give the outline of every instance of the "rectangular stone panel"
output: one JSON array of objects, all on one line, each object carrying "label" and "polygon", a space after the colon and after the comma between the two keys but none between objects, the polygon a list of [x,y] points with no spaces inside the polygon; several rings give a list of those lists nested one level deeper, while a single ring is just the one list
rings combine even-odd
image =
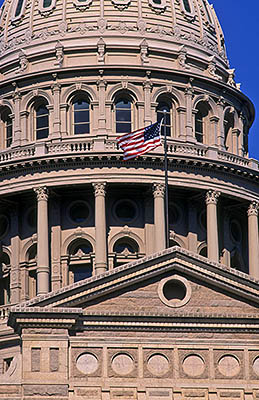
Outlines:
[{"label": "rectangular stone panel", "polygon": [[113,388],[112,390],[111,388],[110,396],[111,400],[136,400],[137,398],[137,392],[135,388]]},{"label": "rectangular stone panel", "polygon": [[31,371],[34,372],[40,372],[40,364],[41,352],[41,348],[32,348],[31,351]]},{"label": "rectangular stone panel", "polygon": [[68,396],[68,389],[67,385],[52,385],[44,384],[42,385],[25,385],[24,388],[24,396],[35,396],[33,397],[40,396]]},{"label": "rectangular stone panel", "polygon": [[50,348],[50,371],[53,372],[57,372],[59,369],[59,348]]},{"label": "rectangular stone panel", "polygon": [[151,389],[147,389],[147,399],[150,400],[172,400],[172,391],[171,389],[163,388],[149,388]]},{"label": "rectangular stone panel", "polygon": [[90,399],[97,400],[101,399],[101,390],[100,388],[96,388],[92,387],[90,388],[77,388],[75,392],[76,396],[80,397],[84,397],[86,399]]},{"label": "rectangular stone panel", "polygon": [[0,395],[14,395],[20,394],[20,386],[6,385],[0,385]]}]

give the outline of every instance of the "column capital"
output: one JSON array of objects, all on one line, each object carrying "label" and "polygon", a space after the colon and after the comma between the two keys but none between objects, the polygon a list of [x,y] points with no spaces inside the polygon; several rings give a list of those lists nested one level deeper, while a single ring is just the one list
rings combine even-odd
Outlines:
[{"label": "column capital", "polygon": [[153,192],[154,198],[160,197],[164,198],[165,192],[165,184],[161,183],[156,183],[154,184],[153,185]]},{"label": "column capital", "polygon": [[98,183],[93,183],[92,185],[94,189],[95,198],[97,196],[105,196],[106,194],[106,182],[102,182]]},{"label": "column capital", "polygon": [[44,187],[40,187],[36,188],[33,189],[36,194],[38,202],[39,201],[43,200],[47,201],[49,196],[49,191],[47,187],[45,185]]},{"label": "column capital", "polygon": [[222,194],[218,191],[209,190],[206,194],[206,202],[207,206],[209,204],[217,204],[219,196]]},{"label": "column capital", "polygon": [[253,215],[258,216],[259,212],[259,202],[257,201],[252,201],[249,206],[247,212],[248,216],[252,216]]}]

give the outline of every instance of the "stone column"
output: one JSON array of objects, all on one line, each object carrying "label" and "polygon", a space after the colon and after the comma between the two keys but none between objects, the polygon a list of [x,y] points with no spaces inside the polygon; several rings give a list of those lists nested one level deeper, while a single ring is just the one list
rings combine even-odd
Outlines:
[{"label": "stone column", "polygon": [[191,83],[190,82],[185,90],[186,106],[186,127],[185,131],[186,135],[186,141],[193,142],[195,142],[195,138],[193,130],[192,106],[193,90]]},{"label": "stone column", "polygon": [[258,225],[258,218],[259,202],[253,201],[250,205],[248,209],[248,242],[249,264],[249,274],[255,278],[255,279],[259,279],[259,248]]},{"label": "stone column", "polygon": [[100,183],[94,183],[93,185],[95,196],[95,274],[97,275],[106,272],[107,268],[107,259],[106,226],[106,212],[105,208],[106,182]]},{"label": "stone column", "polygon": [[25,145],[29,142],[27,141],[31,141],[33,139],[30,137],[28,137],[27,120],[28,120],[29,112],[27,111],[23,111],[20,113],[21,129],[21,145]]},{"label": "stone column", "polygon": [[38,295],[47,293],[49,290],[49,277],[50,273],[49,264],[49,249],[48,226],[48,189],[45,187],[34,188],[34,190],[37,196],[37,293]]},{"label": "stone column", "polygon": [[233,146],[233,153],[237,155],[239,155],[239,140],[240,130],[237,128],[233,128],[235,129],[232,129]]},{"label": "stone column", "polygon": [[13,304],[20,302],[21,287],[20,268],[19,261],[20,263],[20,248],[19,225],[18,214],[18,210],[15,206],[15,209],[11,213],[11,231],[12,235],[11,240],[11,262],[10,285],[10,302]]},{"label": "stone column", "polygon": [[216,116],[212,116],[211,118],[210,116],[211,127],[212,135],[210,135],[210,145],[216,147],[218,147],[218,128],[219,118]]},{"label": "stone column", "polygon": [[178,112],[179,128],[179,139],[185,139],[185,121],[186,111],[186,107],[179,107],[175,110]]},{"label": "stone column", "polygon": [[20,92],[17,90],[16,89],[13,96],[14,102],[14,110],[13,127],[14,125],[13,134],[13,138],[12,147],[19,146],[21,142],[21,124],[20,115],[21,97],[22,97]]},{"label": "stone column", "polygon": [[164,201],[165,189],[165,185],[163,184],[154,184],[153,186],[154,204],[154,214],[155,236],[155,250],[158,251],[164,250],[166,248],[165,225],[165,206]]},{"label": "stone column", "polygon": [[206,194],[207,216],[207,238],[208,258],[213,261],[219,262],[219,252],[218,233],[217,210],[217,205],[218,199],[220,195],[220,192],[211,190],[209,190]]},{"label": "stone column", "polygon": [[225,144],[224,146],[225,140],[224,119],[224,114],[225,102],[223,98],[221,96],[217,103],[217,108],[219,120],[218,127],[217,141],[219,149],[221,150],[225,150]]},{"label": "stone column", "polygon": [[144,93],[144,97],[145,101],[144,102],[145,106],[144,125],[147,126],[151,124],[152,123],[151,112],[151,97],[152,83],[148,77],[144,83],[143,82]]},{"label": "stone column", "polygon": [[61,128],[60,109],[60,97],[61,85],[57,83],[54,83],[52,86],[53,100],[54,98],[53,105],[53,132],[51,136],[52,139],[56,139],[60,138],[61,134]]},{"label": "stone column", "polygon": [[98,134],[105,134],[106,132],[106,122],[105,103],[105,93],[107,85],[107,82],[101,78],[97,81],[97,86],[99,93],[99,107],[98,126]]}]

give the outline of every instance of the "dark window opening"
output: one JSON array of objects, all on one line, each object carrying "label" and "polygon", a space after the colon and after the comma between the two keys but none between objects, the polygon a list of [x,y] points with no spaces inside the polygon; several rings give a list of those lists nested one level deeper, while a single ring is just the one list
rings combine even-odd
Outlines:
[{"label": "dark window opening", "polygon": [[132,130],[132,105],[131,101],[125,98],[121,98],[116,101],[115,107],[116,111],[116,133],[130,133]]},{"label": "dark window opening", "polygon": [[43,104],[40,104],[35,107],[36,117],[36,140],[44,139],[48,137],[49,133],[49,111],[46,104],[42,103]]},{"label": "dark window opening", "polygon": [[73,108],[74,118],[73,123],[74,125],[73,130],[75,135],[79,134],[89,134],[90,132],[90,105],[88,101],[83,99],[76,99],[73,103]]},{"label": "dark window opening", "polygon": [[159,102],[158,106],[157,107],[157,121],[159,122],[163,119],[161,134],[163,138],[166,130],[166,136],[171,136],[171,127],[172,129],[171,120],[171,108],[168,103],[164,102]]}]

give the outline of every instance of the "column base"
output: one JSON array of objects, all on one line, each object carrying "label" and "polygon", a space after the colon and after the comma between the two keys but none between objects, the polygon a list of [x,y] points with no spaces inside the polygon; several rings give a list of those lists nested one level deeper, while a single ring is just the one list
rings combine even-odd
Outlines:
[{"label": "column base", "polygon": [[97,263],[99,264],[95,264],[95,275],[99,275],[104,273],[107,272],[107,265],[104,263]]}]

